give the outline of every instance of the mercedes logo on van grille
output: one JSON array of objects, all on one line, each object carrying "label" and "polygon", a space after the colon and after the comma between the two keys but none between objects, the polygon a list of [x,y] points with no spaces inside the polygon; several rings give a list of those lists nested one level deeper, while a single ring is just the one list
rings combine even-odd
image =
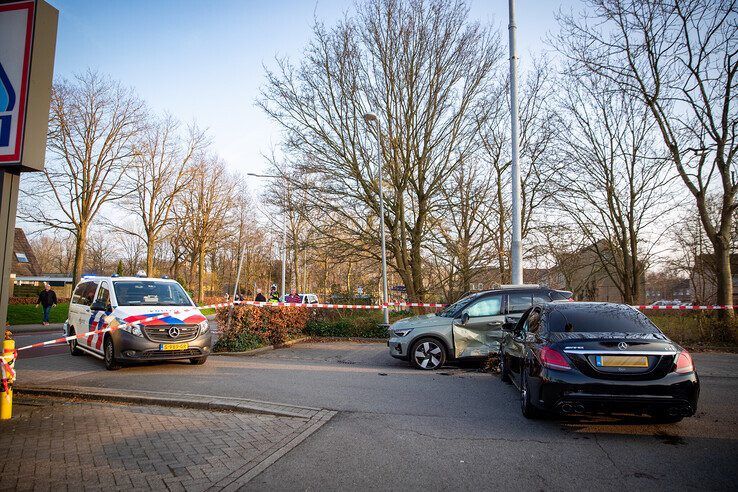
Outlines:
[{"label": "mercedes logo on van grille", "polygon": [[180,334],[180,329],[177,327],[170,327],[168,331],[169,336],[172,338],[177,338]]},{"label": "mercedes logo on van grille", "polygon": [[618,344],[618,348],[621,350],[626,350],[628,348],[628,344],[625,342],[621,342]]}]

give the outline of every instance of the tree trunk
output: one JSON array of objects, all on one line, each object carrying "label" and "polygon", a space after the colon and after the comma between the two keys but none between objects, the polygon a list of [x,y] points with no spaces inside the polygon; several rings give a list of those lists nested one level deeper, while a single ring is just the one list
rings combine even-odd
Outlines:
[{"label": "tree trunk", "polygon": [[75,236],[75,252],[73,268],[73,285],[76,285],[82,276],[84,272],[85,253],[88,229],[88,224],[82,224],[78,226]]},{"label": "tree trunk", "polygon": [[[721,238],[717,238],[713,245],[715,251],[714,256],[716,274],[717,292],[717,298],[716,303],[719,305],[733,305],[733,299],[732,276],[730,261],[730,247],[725,245]],[[733,315],[733,310],[725,310],[725,314],[729,316]]]},{"label": "tree trunk", "polygon": [[154,265],[155,247],[156,239],[155,234],[149,233],[147,236],[147,253],[146,268],[147,276],[151,277],[155,276]]},{"label": "tree trunk", "polygon": [[197,257],[198,265],[197,269],[198,273],[198,290],[197,297],[198,303],[202,304],[204,301],[204,281],[205,259],[205,252],[203,247],[199,247]]}]

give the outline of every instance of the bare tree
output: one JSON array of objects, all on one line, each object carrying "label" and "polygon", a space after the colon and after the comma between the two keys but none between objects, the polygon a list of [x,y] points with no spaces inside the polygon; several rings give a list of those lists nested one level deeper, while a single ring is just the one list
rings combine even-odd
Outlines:
[{"label": "bare tree", "polygon": [[[332,29],[316,24],[312,41],[306,49],[304,61],[296,67],[281,59],[277,72],[269,71],[260,105],[286,132],[285,150],[299,166],[300,171],[317,175],[308,195],[314,206],[325,210],[323,234],[353,250],[355,254],[379,260],[378,222],[379,210],[376,150],[371,148],[379,136],[385,171],[386,226],[390,264],[401,278],[411,298],[422,298],[426,289],[423,282],[423,245],[429,230],[429,219],[440,204],[440,191],[446,178],[475,147],[479,124],[477,116],[485,111],[482,100],[501,54],[498,40],[491,30],[467,21],[468,10],[464,2],[435,0],[424,2],[397,0],[371,0],[359,6],[355,17],[345,19]],[[381,123],[381,136],[374,125],[369,136],[362,115],[374,110]]]},{"label": "bare tree", "polygon": [[[554,43],[572,63],[572,70],[577,74],[593,72],[610,79],[630,96],[638,98],[653,115],[661,138],[667,149],[674,168],[695,200],[702,225],[712,246],[718,281],[717,301],[721,304],[733,304],[730,252],[732,225],[737,207],[738,173],[736,159],[738,122],[734,92],[738,67],[738,5],[736,1],[688,0],[641,1],[637,0],[586,0],[588,12],[579,17],[559,15],[562,31]],[[709,213],[708,196],[719,193],[720,211],[714,218]]]},{"label": "bare tree", "polygon": [[556,195],[562,213],[570,218],[588,242],[587,251],[594,253],[602,270],[612,281],[627,304],[642,302],[645,294],[643,287],[646,266],[650,259],[652,250],[645,238],[647,232],[659,228],[669,204],[669,180],[667,156],[655,137],[655,122],[648,109],[600,76],[567,78],[562,104],[567,120],[567,130],[564,134],[563,150],[568,171],[561,174],[559,191]]},{"label": "bare tree", "polygon": [[30,242],[34,251],[40,253],[36,256],[42,272],[47,273],[69,274],[72,270],[74,258],[74,239],[70,233],[66,231],[54,231],[54,234],[44,234],[31,238]]},{"label": "bare tree", "polygon": [[439,232],[429,244],[429,255],[436,265],[436,270],[441,276],[435,284],[446,287],[445,298],[450,302],[471,289],[471,282],[489,265],[494,249],[489,228],[485,227],[490,214],[490,204],[493,188],[492,173],[482,167],[479,162],[473,161],[460,167],[453,172],[445,184],[442,194],[446,206],[438,211],[434,230]]},{"label": "bare tree", "polygon": [[133,143],[140,130],[144,104],[128,88],[98,73],[88,72],[70,81],[65,80],[55,83],[52,92],[48,144],[50,159],[40,179],[31,179],[23,197],[27,198],[21,210],[21,217],[48,227],[72,232],[76,241],[73,270],[73,278],[75,282],[81,277],[84,268],[87,238],[90,225],[105,204],[122,196],[121,178],[133,155]]},{"label": "bare tree", "polygon": [[181,205],[178,210],[180,220],[176,222],[182,228],[177,233],[182,234],[187,231],[186,235],[191,238],[191,276],[196,270],[197,284],[197,298],[199,302],[203,301],[205,293],[206,258],[209,253],[214,250],[216,239],[226,233],[226,227],[229,223],[231,218],[229,213],[233,206],[236,187],[234,179],[228,173],[223,162],[215,156],[198,156],[194,172],[194,178],[189,188],[189,192],[181,195]]},{"label": "bare tree", "polygon": [[191,161],[194,154],[202,149],[206,141],[204,133],[194,126],[188,127],[186,137],[181,135],[180,123],[171,115],[167,114],[149,123],[136,145],[136,155],[127,173],[133,191],[127,201],[127,208],[140,219],[142,235],[130,230],[126,232],[138,235],[146,246],[146,271],[149,276],[155,275],[154,261],[157,242],[163,232],[172,221],[172,210],[177,197],[192,182]]}]

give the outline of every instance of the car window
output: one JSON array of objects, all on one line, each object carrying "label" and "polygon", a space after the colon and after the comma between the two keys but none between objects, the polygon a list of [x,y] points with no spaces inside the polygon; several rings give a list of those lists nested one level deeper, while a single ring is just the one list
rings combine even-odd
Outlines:
[{"label": "car window", "polygon": [[531,293],[512,293],[508,295],[508,313],[522,313],[532,306],[533,301],[533,297]]},{"label": "car window", "polygon": [[460,315],[464,308],[476,299],[478,298],[478,294],[473,294],[475,295],[470,295],[461,299],[441,310],[436,313],[437,316],[448,317],[454,317]]},{"label": "car window", "polygon": [[525,331],[529,333],[538,333],[541,323],[541,314],[540,309],[535,308],[528,317],[527,322],[527,326]]},{"label": "car window", "polygon": [[139,306],[143,305],[162,306],[192,306],[192,303],[182,288],[178,283],[147,280],[142,280],[138,281],[115,281],[113,284],[116,295],[117,302],[119,306]]},{"label": "car window", "polygon": [[572,298],[572,293],[567,291],[551,291],[549,294],[552,300],[556,301],[561,300],[568,300]]},{"label": "car window", "polygon": [[110,304],[110,293],[107,282],[102,282],[99,289],[96,297],[94,302],[107,306]]},{"label": "car window", "polygon": [[486,297],[476,302],[467,308],[466,312],[470,318],[478,317],[493,316],[501,314],[501,296],[492,296],[490,297]]},{"label": "car window", "polygon": [[74,293],[72,298],[72,302],[76,304],[87,306],[91,305],[95,296],[95,293],[97,289],[97,283],[89,281],[79,284]]},{"label": "car window", "polygon": [[611,332],[620,333],[662,333],[643,313],[629,307],[620,305],[600,306],[595,309],[577,306],[575,302],[568,305],[563,305],[547,314],[547,324],[550,332],[586,332],[607,333]]}]

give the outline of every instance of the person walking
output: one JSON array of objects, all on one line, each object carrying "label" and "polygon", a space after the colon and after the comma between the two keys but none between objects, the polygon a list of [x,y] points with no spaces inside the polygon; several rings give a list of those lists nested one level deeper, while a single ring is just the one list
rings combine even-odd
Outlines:
[{"label": "person walking", "polygon": [[262,290],[263,289],[257,289],[257,293],[255,297],[254,301],[259,302],[266,302],[267,298],[263,295]]},{"label": "person walking", "polygon": [[285,302],[290,303],[298,303],[298,304],[302,303],[302,298],[297,294],[297,290],[296,289],[292,289],[289,295],[285,297]]},{"label": "person walking", "polygon": [[57,297],[55,291],[52,290],[49,283],[45,282],[44,285],[44,290],[40,292],[38,296],[37,307],[40,305],[43,310],[43,325],[49,325],[51,308],[56,306],[57,302]]}]

